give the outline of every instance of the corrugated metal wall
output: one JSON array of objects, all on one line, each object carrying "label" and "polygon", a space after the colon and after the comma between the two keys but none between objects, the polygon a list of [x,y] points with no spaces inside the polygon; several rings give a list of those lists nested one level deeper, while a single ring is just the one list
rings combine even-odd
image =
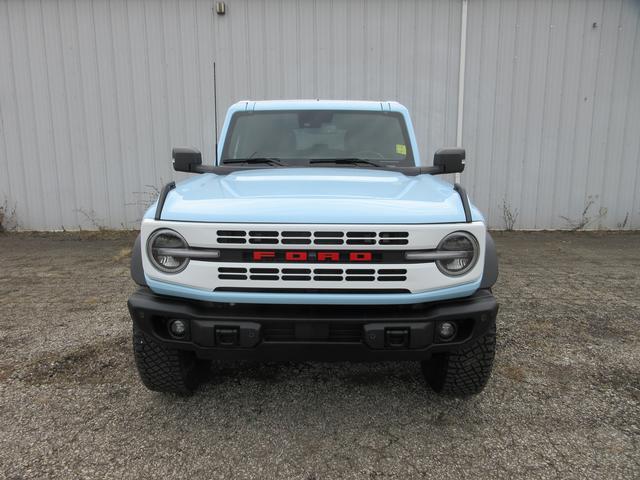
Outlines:
[{"label": "corrugated metal wall", "polygon": [[463,138],[470,159],[464,180],[476,203],[482,207],[492,227],[505,227],[503,204],[513,213],[518,212],[515,228],[570,228],[588,220],[587,228],[640,228],[640,2],[636,0],[543,0],[469,0]]},{"label": "corrugated metal wall", "polygon": [[[14,209],[21,229],[134,227],[157,187],[174,177],[169,164],[172,145],[190,144],[201,148],[207,160],[212,158],[214,139],[212,64],[215,58],[218,74],[219,121],[230,103],[243,98],[314,98],[397,99],[411,109],[425,161],[437,147],[456,143],[461,1],[381,0],[229,0],[225,17],[213,14],[213,0],[45,0],[0,0],[0,203]],[[463,143],[468,148],[469,168],[462,178],[479,206],[487,212],[492,226],[504,227],[502,203],[519,212],[516,228],[567,228],[593,199],[587,217],[606,209],[607,214],[588,226],[616,228],[630,212],[626,227],[640,227],[639,168],[640,116],[639,1],[469,0]]]}]

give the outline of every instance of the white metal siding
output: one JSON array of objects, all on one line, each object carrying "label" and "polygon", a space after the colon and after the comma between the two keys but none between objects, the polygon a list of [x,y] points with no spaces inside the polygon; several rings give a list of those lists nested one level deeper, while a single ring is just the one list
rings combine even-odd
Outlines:
[{"label": "white metal siding", "polygon": [[[213,14],[213,0],[0,0],[0,202],[15,208],[21,229],[135,227],[154,189],[173,178],[169,154],[173,145],[195,145],[210,161],[214,149],[212,63],[217,61],[219,121],[228,105],[239,99],[294,98],[397,99],[411,110],[425,164],[436,148],[456,143],[461,0],[229,0],[225,17]],[[566,228],[569,224],[561,216],[576,220],[591,197],[590,217],[603,207],[608,213],[590,227],[616,228],[629,212],[627,227],[640,227],[640,37],[639,32],[640,4],[634,0],[571,1],[567,0],[469,0],[463,138],[468,154],[468,170],[461,179],[494,227],[503,227],[501,202],[520,211],[517,228]]]},{"label": "white metal siding", "polygon": [[540,0],[470,0],[469,9],[463,144],[467,148],[468,172],[463,175],[463,181],[476,202],[488,217],[490,226],[503,228],[503,200],[512,211],[519,210],[516,228],[568,228],[582,218],[584,209],[593,202],[584,216],[592,221],[586,228],[620,228],[626,222],[626,228],[640,228],[640,2],[634,0],[556,1]]}]

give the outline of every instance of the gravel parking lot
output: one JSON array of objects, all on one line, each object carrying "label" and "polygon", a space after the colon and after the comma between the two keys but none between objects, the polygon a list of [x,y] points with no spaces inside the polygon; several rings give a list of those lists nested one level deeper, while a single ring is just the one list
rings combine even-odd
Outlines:
[{"label": "gravel parking lot", "polygon": [[214,365],[209,381],[190,399],[148,392],[138,380],[132,360],[126,297],[135,288],[128,276],[129,249],[134,237],[130,232],[0,235],[0,478],[290,478],[310,480],[349,478],[397,479],[416,478],[640,478],[640,233],[495,233],[502,273],[495,291],[501,306],[498,322],[498,352],[493,378],[483,394],[466,401],[436,396],[425,386],[417,363],[354,364],[296,363]]}]

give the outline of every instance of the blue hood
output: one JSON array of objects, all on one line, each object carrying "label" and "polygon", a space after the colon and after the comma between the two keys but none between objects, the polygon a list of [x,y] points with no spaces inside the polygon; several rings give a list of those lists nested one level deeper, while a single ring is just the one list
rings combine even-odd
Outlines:
[{"label": "blue hood", "polygon": [[[244,171],[222,176],[211,174],[198,175],[178,184],[167,197],[162,213],[162,220],[206,222],[267,223],[404,224],[465,222],[465,215],[460,197],[450,184],[430,175],[408,176],[394,171],[350,168],[274,168]],[[472,207],[473,220],[483,219],[478,211]],[[156,207],[152,207],[146,216],[152,218]]]}]

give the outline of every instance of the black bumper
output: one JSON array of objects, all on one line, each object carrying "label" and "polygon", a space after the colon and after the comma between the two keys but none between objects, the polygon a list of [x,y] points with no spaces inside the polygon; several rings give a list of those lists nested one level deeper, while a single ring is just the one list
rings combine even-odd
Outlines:
[{"label": "black bumper", "polygon": [[[356,361],[379,360],[425,360],[434,353],[453,350],[483,335],[493,322],[499,307],[489,290],[480,290],[468,298],[416,305],[366,306],[229,305],[192,301],[156,295],[147,288],[140,288],[129,298],[128,307],[135,326],[169,347],[195,351],[198,357],[222,360],[351,360]],[[444,341],[438,334],[440,324],[445,321],[454,322],[457,331],[452,340]],[[178,338],[171,334],[170,323],[176,319],[183,320],[187,327],[186,333]]]}]

